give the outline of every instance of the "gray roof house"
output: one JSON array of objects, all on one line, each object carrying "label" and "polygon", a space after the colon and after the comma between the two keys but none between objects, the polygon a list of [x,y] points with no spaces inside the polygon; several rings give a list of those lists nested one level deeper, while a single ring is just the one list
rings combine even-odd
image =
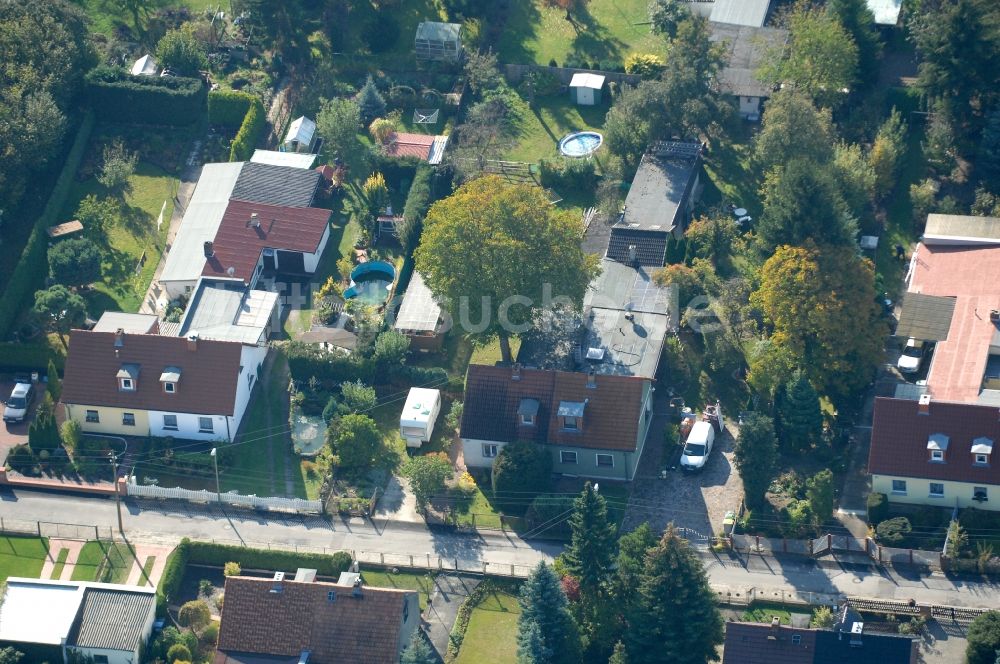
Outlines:
[{"label": "gray roof house", "polygon": [[681,237],[691,214],[699,181],[701,158],[701,145],[696,142],[671,142],[663,141],[653,145],[642,158],[627,195],[623,209],[611,230],[607,257],[623,263],[648,267],[661,267],[665,265],[667,244],[670,236]]},{"label": "gray roof house", "polygon": [[140,652],[150,636],[156,612],[155,590],[151,588],[99,583],[68,582],[19,578],[10,578],[7,582],[0,611],[0,642],[31,654],[32,661],[67,662],[74,653],[110,664],[133,664],[139,661]]},{"label": "gray roof house", "polygon": [[772,87],[761,82],[755,73],[768,51],[784,44],[789,36],[787,30],[772,28],[746,26],[723,23],[711,23],[711,41],[724,43],[726,48],[726,65],[719,73],[717,81],[720,91],[737,99],[740,116],[747,120],[757,121],[761,114],[761,102],[772,94]]},{"label": "gray roof house", "polygon": [[715,0],[709,19],[713,22],[755,27],[763,26],[768,16],[771,0]]}]

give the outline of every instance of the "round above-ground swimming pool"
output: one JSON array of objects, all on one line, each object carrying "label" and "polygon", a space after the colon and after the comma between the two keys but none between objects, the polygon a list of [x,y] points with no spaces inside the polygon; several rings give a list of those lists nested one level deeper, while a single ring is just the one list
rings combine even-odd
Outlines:
[{"label": "round above-ground swimming pool", "polygon": [[351,285],[344,293],[344,299],[356,299],[366,304],[378,306],[384,303],[392,286],[395,276],[395,268],[391,264],[380,261],[371,261],[358,266],[351,272]]},{"label": "round above-ground swimming pool", "polygon": [[559,141],[559,150],[562,155],[569,157],[583,157],[590,156],[599,148],[603,141],[603,137],[600,133],[592,131],[573,132]]}]

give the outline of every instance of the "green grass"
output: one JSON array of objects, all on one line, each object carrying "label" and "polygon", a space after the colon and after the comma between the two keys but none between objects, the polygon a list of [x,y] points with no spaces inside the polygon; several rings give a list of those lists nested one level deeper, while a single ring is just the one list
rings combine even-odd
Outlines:
[{"label": "green grass", "polygon": [[[478,364],[491,366],[502,360],[502,356],[499,341],[495,339],[488,344],[474,346],[468,364]],[[520,339],[517,337],[510,338],[511,354],[516,358],[520,348]]]},{"label": "green grass", "polygon": [[49,578],[52,579],[57,580],[61,578],[69,552],[69,548],[62,548],[59,552],[51,573]]},{"label": "green grass", "polygon": [[520,614],[520,607],[515,596],[499,592],[494,592],[486,597],[472,612],[468,627],[455,664],[478,664],[482,662],[490,662],[494,664],[512,663],[516,661],[516,651],[517,621]]},{"label": "green grass", "polygon": [[[770,624],[773,617],[778,617],[782,625],[786,625],[790,624],[792,613],[785,605],[763,602],[753,604],[741,615],[741,620],[745,622],[750,622]],[[803,615],[809,615],[807,612]]]},{"label": "green grass", "polygon": [[90,541],[83,546],[79,554],[70,580],[79,581],[96,581],[99,570],[103,563],[107,546],[104,542],[96,541]]},{"label": "green grass", "polygon": [[0,541],[0,582],[4,581],[11,576],[31,578],[38,578],[48,554],[47,542],[43,539],[35,537],[19,537],[1,536]]},{"label": "green grass", "polygon": [[[558,148],[558,141],[571,132],[586,130],[599,130],[603,127],[606,114],[610,107],[607,102],[598,106],[577,106],[566,95],[538,98],[534,106],[524,114],[519,125],[517,143],[504,157],[509,160],[536,163],[544,158],[553,159],[559,157]],[[599,163],[601,154],[600,149],[595,157]]]},{"label": "green grass", "polygon": [[148,556],[145,561],[142,568],[142,575],[140,578],[140,585],[154,585],[149,578],[156,560],[156,556]]},{"label": "green grass", "polygon": [[420,607],[422,612],[427,607],[429,599],[434,590],[434,584],[432,575],[413,572],[401,572],[393,573],[379,569],[362,569],[362,576],[365,584],[373,587],[402,589],[407,590],[415,590],[419,592]]},{"label": "green grass", "polygon": [[585,9],[574,15],[572,21],[566,19],[565,11],[550,6],[543,0],[524,0],[511,4],[510,14],[498,47],[500,62],[549,64],[550,59],[555,59],[559,65],[564,65],[569,55],[585,59],[590,65],[597,66],[605,62],[621,64],[631,52],[664,53],[665,41],[651,33],[648,21],[647,0],[590,0]]},{"label": "green grass", "polygon": [[110,543],[102,541],[89,541],[82,547],[70,580],[79,581],[98,581],[121,584],[126,582],[135,560],[133,551],[124,543]]}]

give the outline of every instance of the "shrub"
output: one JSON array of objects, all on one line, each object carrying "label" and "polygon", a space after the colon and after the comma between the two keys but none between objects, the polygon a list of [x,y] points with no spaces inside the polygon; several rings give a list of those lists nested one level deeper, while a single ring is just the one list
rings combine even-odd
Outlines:
[{"label": "shrub", "polygon": [[166,610],[168,603],[176,599],[179,593],[181,583],[190,558],[192,543],[185,537],[172,552],[168,555],[164,570],[157,587],[157,613],[162,616],[166,615]]},{"label": "shrub", "polygon": [[635,53],[628,56],[625,61],[624,65],[626,73],[640,76],[645,79],[654,78],[662,72],[665,66],[663,60],[657,55],[645,53]]},{"label": "shrub", "polygon": [[370,382],[373,372],[373,364],[369,357],[359,357],[352,355],[338,355],[323,351],[314,345],[291,341],[286,347],[290,374],[297,381],[306,381],[312,377],[325,381],[337,383],[349,380],[359,380]]},{"label": "shrub", "polygon": [[234,561],[230,561],[225,563],[224,570],[224,574],[226,577],[233,576],[239,576],[241,573],[241,567],[239,563]]},{"label": "shrub", "polygon": [[182,626],[189,627],[194,631],[197,632],[211,621],[211,612],[206,602],[202,600],[194,600],[185,603],[180,609],[178,615],[178,621]]},{"label": "shrub", "polygon": [[70,451],[74,451],[79,443],[82,433],[81,425],[76,420],[66,420],[61,427],[60,434],[61,440],[66,449]]},{"label": "shrub", "polygon": [[256,99],[253,95],[241,91],[215,90],[208,93],[208,116],[210,124],[237,127],[242,124],[249,109]]},{"label": "shrub", "polygon": [[190,650],[185,645],[178,643],[171,646],[170,647],[167,652],[167,662],[172,664],[172,663],[180,661],[187,662],[191,661],[192,656]]},{"label": "shrub", "polygon": [[48,252],[49,273],[56,282],[71,286],[78,286],[88,284],[100,278],[102,255],[100,249],[93,241],[83,238],[73,238],[58,243],[51,247]]},{"label": "shrub", "polygon": [[210,580],[206,579],[201,579],[199,582],[199,594],[202,595],[209,596],[213,593],[214,588]]},{"label": "shrub", "polygon": [[217,644],[219,632],[219,624],[214,622],[204,628],[200,635],[199,640],[204,646],[213,647]]},{"label": "shrub", "polygon": [[407,253],[413,252],[419,242],[423,220],[432,201],[431,182],[433,171],[429,165],[421,164],[416,170],[403,210],[403,223],[399,230],[399,240]]},{"label": "shrub", "polygon": [[395,125],[391,120],[384,118],[375,118],[369,126],[369,133],[378,146],[387,142],[389,138],[395,131]]},{"label": "shrub", "polygon": [[[236,562],[244,570],[282,571],[292,573],[301,567],[316,569],[319,575],[337,577],[343,572],[349,569],[353,561],[351,555],[343,550],[332,554],[306,553],[264,549],[182,540],[182,545],[186,544],[184,565],[190,563],[224,568],[227,562]],[[161,581],[162,587],[172,561],[168,559],[167,569]]]},{"label": "shrub", "polygon": [[415,456],[408,461],[403,469],[403,474],[410,479],[411,487],[417,502],[418,509],[424,509],[431,498],[442,491],[445,486],[445,482],[452,476],[454,471],[450,461],[445,453],[432,453]]},{"label": "shrub", "polygon": [[343,468],[357,471],[366,470],[372,466],[381,447],[381,435],[374,420],[366,415],[350,414],[331,424],[327,432],[327,441],[332,450],[340,459],[340,463]]},{"label": "shrub", "polygon": [[191,124],[199,120],[205,110],[207,94],[206,87],[201,79],[181,77],[132,76],[122,69],[104,66],[93,69],[86,77],[87,96],[94,111],[100,115],[102,120],[178,126]]},{"label": "shrub", "polygon": [[889,546],[893,546],[904,541],[907,536],[912,532],[912,527],[909,520],[905,517],[895,517],[883,521],[879,523],[876,529],[877,536],[882,544]]},{"label": "shrub", "polygon": [[868,495],[867,500],[867,513],[869,523],[876,526],[883,521],[888,518],[889,508],[889,503],[886,494],[874,492]]},{"label": "shrub", "polygon": [[574,190],[584,192],[592,191],[596,188],[597,178],[594,162],[588,159],[559,158],[554,160],[541,160],[539,167],[540,182],[543,186],[559,190]]},{"label": "shrub", "polygon": [[512,511],[525,512],[525,501],[546,490],[550,486],[552,467],[552,459],[549,451],[538,445],[524,440],[507,445],[499,452],[492,469],[492,484],[494,493],[499,503]]},{"label": "shrub", "polygon": [[35,458],[27,444],[21,444],[13,447],[9,452],[6,461],[6,465],[12,469],[23,474],[29,474],[35,463]]},{"label": "shrub", "polygon": [[[49,363],[53,363],[58,369],[63,368],[65,361],[65,356],[58,353],[56,349],[45,343],[37,343],[27,344],[12,342],[0,343],[0,371],[8,371],[13,372],[34,370],[45,371]],[[0,312],[0,318],[4,314]]]},{"label": "shrub", "polygon": [[967,664],[993,664],[997,657],[996,653],[1000,646],[1000,612],[990,611],[980,615],[970,624],[967,635],[967,648],[966,652]]},{"label": "shrub", "polygon": [[454,401],[445,417],[445,425],[450,433],[457,432],[461,424],[461,421],[464,410],[464,403],[461,401]]},{"label": "shrub", "polygon": [[266,116],[263,106],[259,100],[254,98],[231,145],[230,156],[230,161],[244,161],[250,158],[266,125]]}]

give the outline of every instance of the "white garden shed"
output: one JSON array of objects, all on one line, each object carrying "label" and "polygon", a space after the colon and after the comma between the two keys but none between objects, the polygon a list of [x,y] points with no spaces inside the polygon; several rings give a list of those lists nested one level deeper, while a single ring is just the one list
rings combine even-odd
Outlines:
[{"label": "white garden shed", "polygon": [[290,125],[283,142],[283,149],[288,152],[303,153],[310,153],[316,130],[316,124],[312,119],[302,116],[292,121]]},{"label": "white garden shed", "polygon": [[146,54],[135,61],[132,66],[130,72],[133,76],[144,75],[156,75],[158,70],[158,66],[152,55]]},{"label": "white garden shed", "polygon": [[602,91],[605,81],[605,76],[597,74],[591,73],[578,72],[573,75],[570,85],[570,91],[571,99],[578,105],[600,105],[602,97]]},{"label": "white garden shed", "polygon": [[407,447],[419,448],[423,442],[429,442],[432,436],[435,423],[441,407],[441,401],[440,390],[423,388],[411,388],[403,408],[400,418],[400,432],[406,443]]}]

